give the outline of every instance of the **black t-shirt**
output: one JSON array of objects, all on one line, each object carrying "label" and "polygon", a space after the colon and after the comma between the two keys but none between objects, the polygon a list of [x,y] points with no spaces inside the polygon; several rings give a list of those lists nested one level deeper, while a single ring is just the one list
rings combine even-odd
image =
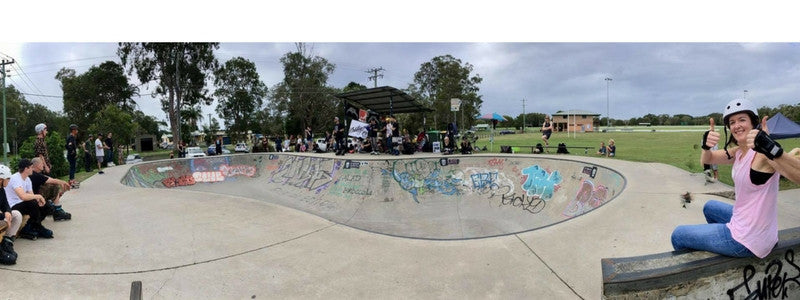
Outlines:
[{"label": "black t-shirt", "polygon": [[67,136],[66,143],[66,148],[68,157],[75,158],[77,154],[76,149],[77,151],[77,145],[76,140],[74,136],[70,134],[70,135]]},{"label": "black t-shirt", "polygon": [[[0,212],[4,213],[7,212],[11,212],[11,209],[8,203],[7,198],[5,192],[0,192]],[[4,218],[6,216],[0,216],[0,218]]]},{"label": "black t-shirt", "polygon": [[32,186],[34,194],[41,194],[41,188],[50,177],[47,176],[40,173],[34,172],[29,176],[29,177],[32,183]]},{"label": "black t-shirt", "polygon": [[109,147],[110,150],[113,150],[113,142],[112,138],[106,138],[105,141],[106,146]]}]

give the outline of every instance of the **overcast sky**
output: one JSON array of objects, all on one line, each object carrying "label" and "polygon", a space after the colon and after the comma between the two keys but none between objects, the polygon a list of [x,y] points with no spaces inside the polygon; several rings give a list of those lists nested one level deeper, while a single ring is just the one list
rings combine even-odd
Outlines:
[{"label": "overcast sky", "polygon": [[[483,100],[482,113],[494,112],[514,116],[523,112],[523,98],[526,112],[553,113],[560,110],[579,109],[606,115],[607,107],[612,119],[627,119],[648,114],[686,114],[698,116],[720,111],[729,100],[746,96],[760,106],[800,103],[800,46],[768,27],[791,28],[787,20],[796,20],[788,10],[746,4],[728,5],[725,22],[708,19],[703,11],[717,12],[716,1],[686,10],[676,6],[644,7],[636,1],[622,1],[627,9],[659,10],[651,15],[603,14],[604,5],[591,1],[579,2],[586,10],[576,10],[570,5],[518,9],[508,6],[469,6],[463,11],[440,4],[430,10],[391,6],[393,16],[405,16],[405,22],[382,22],[398,18],[373,18],[354,22],[350,11],[324,1],[314,2],[324,8],[302,17],[317,23],[298,22],[298,17],[280,12],[300,9],[294,4],[283,4],[276,9],[244,10],[234,5],[215,7],[222,19],[213,18],[215,24],[229,24],[221,27],[208,23],[209,18],[187,18],[193,21],[204,20],[185,32],[157,22],[144,22],[112,29],[114,34],[104,31],[103,20],[116,25],[122,14],[106,15],[73,11],[73,17],[44,27],[26,27],[30,34],[12,29],[10,39],[0,38],[0,59],[14,58],[8,82],[27,94],[41,94],[46,96],[26,95],[28,101],[44,104],[54,110],[62,109],[61,88],[54,75],[62,67],[75,69],[79,74],[106,60],[119,61],[116,42],[129,40],[162,41],[210,40],[222,42],[216,54],[221,64],[232,57],[241,56],[256,63],[262,81],[270,88],[283,78],[279,57],[295,49],[293,41],[306,41],[315,53],[337,66],[328,84],[340,88],[352,81],[372,87],[367,69],[381,67],[385,70],[377,83],[404,89],[411,83],[421,64],[437,56],[449,54],[473,66],[473,74],[484,78],[479,87]],[[166,119],[158,100],[142,96],[136,99],[141,110],[162,120]],[[585,22],[559,26],[565,18],[546,15],[545,10],[559,11]],[[126,6],[115,9],[134,15],[154,12],[139,7]],[[621,35],[599,35],[619,28],[635,31]],[[258,26],[235,26],[241,20],[254,20]],[[373,2],[352,0],[362,11]],[[153,92],[155,84],[141,86],[140,94]],[[173,28],[164,35],[151,32],[164,28]],[[215,104],[204,109],[205,115],[214,113]],[[88,29],[101,31],[100,35],[83,33]],[[59,19],[61,15],[52,11],[49,19]],[[436,15],[437,9],[456,14]],[[469,19],[470,14],[490,17]],[[660,26],[648,25],[649,17]],[[339,9],[339,15],[324,9]],[[748,22],[741,22],[739,16],[747,16]],[[101,5],[102,1],[82,1]],[[655,42],[663,40],[688,42]],[[235,9],[237,14],[225,14]]]}]

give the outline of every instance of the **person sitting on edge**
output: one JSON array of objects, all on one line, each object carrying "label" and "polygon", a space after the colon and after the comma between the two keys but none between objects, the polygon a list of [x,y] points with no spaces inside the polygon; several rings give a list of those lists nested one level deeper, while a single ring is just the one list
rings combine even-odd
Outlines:
[{"label": "person sitting on edge", "polygon": [[[7,200],[5,192],[0,193],[0,213],[2,213],[2,218],[0,221],[6,222],[7,226],[6,231],[0,243],[0,264],[12,265],[16,263],[17,255],[13,248],[13,237],[17,232],[21,225],[22,219],[22,214],[16,210],[12,210]],[[0,177],[1,187],[5,188],[8,184],[9,180],[12,175],[10,168],[4,165],[0,164]]]},{"label": "person sitting on edge", "polygon": [[455,146],[449,136],[445,136],[444,139],[443,147],[442,152],[445,155],[453,154],[455,150]]},{"label": "person sitting on edge", "polygon": [[[757,108],[749,99],[737,99],[728,103],[723,112],[723,123],[726,141],[721,150],[711,150],[720,140],[720,133],[715,131],[714,119],[710,119],[710,129],[704,133],[701,145],[701,164],[732,164],[732,176],[736,198],[733,205],[711,199],[702,207],[707,224],[677,226],[672,233],[671,240],[674,250],[692,249],[709,251],[732,257],[752,257],[765,258],[778,242],[777,206],[779,183],[781,175],[796,183],[800,180],[800,162],[794,156],[797,148],[785,155],[781,146],[769,136],[765,116],[758,130],[758,121]],[[729,149],[731,142],[736,146]],[[730,128],[731,135],[726,134]]]},{"label": "person sitting on edge", "polygon": [[600,146],[597,153],[596,154],[601,156],[605,156],[607,151],[607,149],[605,143],[606,142],[601,142]]},{"label": "person sitting on edge", "polygon": [[18,171],[11,176],[8,184],[4,189],[8,202],[12,210],[17,210],[23,215],[28,215],[30,216],[25,226],[19,230],[18,236],[30,239],[36,239],[37,237],[48,238],[53,238],[53,232],[42,225],[41,222],[44,218],[46,214],[46,210],[45,206],[46,200],[40,195],[33,194],[32,183],[29,177],[33,172],[32,164],[30,160],[23,158],[18,162]]},{"label": "person sitting on edge", "polygon": [[610,139],[606,150],[606,156],[609,157],[615,157],[615,153],[616,149],[615,142],[613,139]]},{"label": "person sitting on edge", "polygon": [[460,144],[461,152],[463,154],[472,154],[473,148],[469,140],[466,136],[462,138],[461,146]]},{"label": "person sitting on edge", "polygon": [[[33,171],[34,171],[29,177],[32,183],[33,193],[44,196],[47,202],[47,205],[54,205],[54,210],[52,213],[54,221],[71,220],[71,214],[63,210],[60,200],[63,193],[70,190],[70,185],[65,181],[47,176],[42,173],[44,166],[42,159],[37,157],[31,160]],[[51,186],[53,188],[46,188]]]}]

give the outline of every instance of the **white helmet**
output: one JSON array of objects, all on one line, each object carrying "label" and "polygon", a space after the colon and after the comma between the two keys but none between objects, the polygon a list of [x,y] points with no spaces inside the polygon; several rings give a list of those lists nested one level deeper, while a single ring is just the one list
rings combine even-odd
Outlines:
[{"label": "white helmet", "polygon": [[9,167],[8,167],[4,165],[0,164],[0,179],[7,179],[11,177],[12,173]]},{"label": "white helmet", "polygon": [[723,116],[723,124],[727,127],[729,117],[734,114],[742,112],[747,112],[751,113],[751,121],[754,125],[759,123],[758,115],[756,106],[749,100],[745,99],[734,99],[728,103],[724,111]]}]

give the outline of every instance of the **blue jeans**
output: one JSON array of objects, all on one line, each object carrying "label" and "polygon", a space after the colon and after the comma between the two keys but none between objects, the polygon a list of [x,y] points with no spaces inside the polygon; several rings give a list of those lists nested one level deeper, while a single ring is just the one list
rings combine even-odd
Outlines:
[{"label": "blue jeans", "polygon": [[675,250],[693,249],[707,251],[733,257],[754,257],[755,255],[744,246],[732,238],[731,232],[726,225],[730,220],[732,215],[733,206],[729,204],[719,201],[711,200],[704,205],[703,212],[708,224],[696,225],[683,225],[676,227],[671,236],[672,245]]}]

